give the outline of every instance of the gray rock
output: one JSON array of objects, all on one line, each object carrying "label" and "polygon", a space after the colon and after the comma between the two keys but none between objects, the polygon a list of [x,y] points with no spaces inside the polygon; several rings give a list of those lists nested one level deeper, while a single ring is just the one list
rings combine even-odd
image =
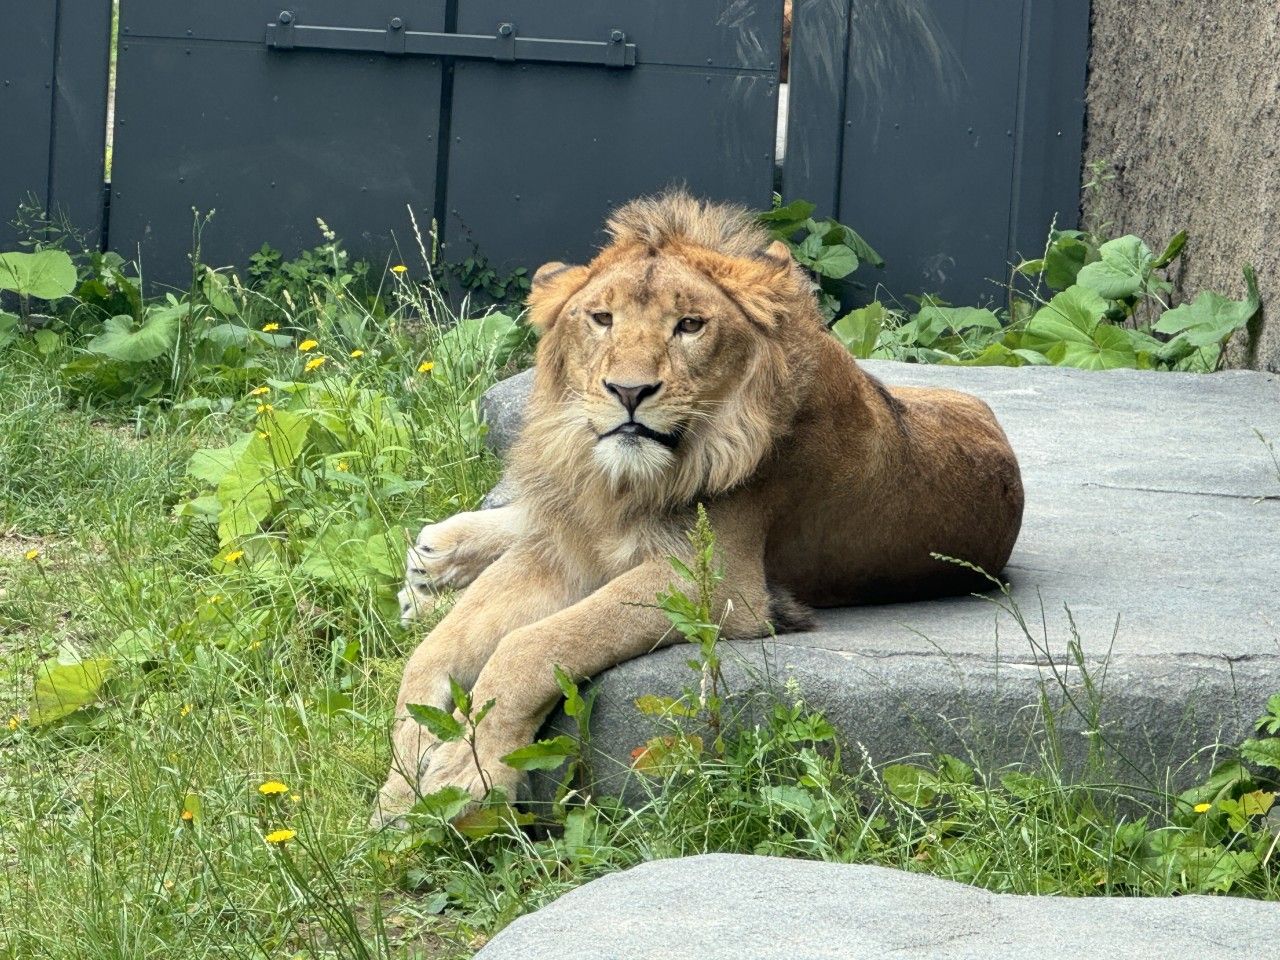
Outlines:
[{"label": "gray rock", "polygon": [[[1083,769],[1090,742],[1114,746],[1128,781],[1153,780],[1206,744],[1239,740],[1280,680],[1280,477],[1258,433],[1280,443],[1280,376],[1242,371],[1197,375],[1126,371],[1099,373],[1060,368],[963,368],[872,362],[863,366],[890,384],[951,386],[976,394],[992,405],[1020,458],[1027,497],[1024,528],[1005,575],[1026,630],[1000,595],[823,611],[816,631],[759,643],[726,645],[734,690],[778,687],[790,677],[798,694],[825,711],[848,742],[860,744],[876,762],[935,749],[969,755],[990,766],[1035,758],[1043,743],[1040,692],[1047,689],[1069,766]],[[641,693],[676,694],[693,683],[685,649],[667,649],[620,666],[600,676],[594,727],[597,745],[612,762],[601,768],[625,769],[628,752],[654,732],[631,704]],[[493,436],[512,436],[531,380],[527,373],[498,385]],[[1084,673],[1090,673],[1100,704],[1095,723]]]},{"label": "gray rock", "polygon": [[533,370],[530,369],[498,382],[485,393],[481,401],[481,411],[489,428],[485,441],[494,452],[504,457],[518,435],[523,423],[524,410],[533,384]]},{"label": "gray rock", "polygon": [[854,960],[887,957],[924,960],[1099,960],[1164,960],[1238,960],[1269,955],[1280,940],[1280,906],[1227,897],[1129,898],[1078,898],[1001,895],[927,876],[874,867],[727,855],[710,855],[648,863],[589,883],[535,913],[517,920],[478,953],[477,960],[762,960]]}]

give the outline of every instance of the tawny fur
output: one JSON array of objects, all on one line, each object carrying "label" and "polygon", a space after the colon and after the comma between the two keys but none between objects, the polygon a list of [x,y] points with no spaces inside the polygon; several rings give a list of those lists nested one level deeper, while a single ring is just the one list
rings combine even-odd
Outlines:
[{"label": "tawny fur", "polygon": [[[582,679],[674,639],[654,599],[673,579],[667,556],[683,554],[697,503],[707,505],[726,575],[719,602],[728,637],[762,636],[772,615],[778,629],[804,627],[806,607],[909,599],[982,589],[983,577],[933,555],[956,557],[995,575],[1005,566],[1020,528],[1023,495],[1016,458],[989,408],[977,398],[949,390],[884,388],[826,332],[806,275],[742,208],[702,202],[680,192],[631,202],[607,223],[611,241],[588,266],[545,265],[535,277],[529,318],[542,332],[527,422],[510,463],[520,496],[500,513],[464,514],[426,529],[410,555],[405,617],[415,615],[415,597],[433,584],[472,585],[409,659],[398,700],[394,762],[374,820],[400,814],[417,795],[454,784],[481,796],[490,785],[514,794],[520,776],[499,759],[532,739],[559,695],[554,666]],[[404,714],[407,703],[448,707],[449,676],[472,688],[474,703],[497,702],[475,740],[480,767],[465,744],[439,744]],[[630,412],[606,384],[659,386]],[[630,418],[669,441],[608,434]]]}]

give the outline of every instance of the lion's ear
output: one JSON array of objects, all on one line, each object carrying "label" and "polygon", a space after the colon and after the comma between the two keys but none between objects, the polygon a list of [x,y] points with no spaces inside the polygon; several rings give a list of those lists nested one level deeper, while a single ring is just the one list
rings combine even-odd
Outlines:
[{"label": "lion's ear", "polygon": [[566,265],[560,262],[549,262],[538,268],[532,279],[531,290],[528,300],[530,324],[544,331],[551,327],[560,313],[566,301],[584,286],[590,274],[587,267]]},{"label": "lion's ear", "polygon": [[791,251],[787,244],[780,240],[775,240],[764,252],[766,257],[782,265],[790,266],[792,259]]}]

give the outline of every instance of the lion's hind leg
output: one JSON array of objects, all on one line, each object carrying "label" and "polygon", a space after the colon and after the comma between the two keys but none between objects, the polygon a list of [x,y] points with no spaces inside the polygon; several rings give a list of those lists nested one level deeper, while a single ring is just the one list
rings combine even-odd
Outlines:
[{"label": "lion's hind leg", "polygon": [[399,595],[402,622],[415,620],[421,611],[431,609],[430,594],[443,589],[460,589],[469,585],[488,567],[502,555],[518,537],[523,525],[523,512],[516,504],[498,508],[460,513],[438,523],[425,526],[408,552],[405,584]]}]

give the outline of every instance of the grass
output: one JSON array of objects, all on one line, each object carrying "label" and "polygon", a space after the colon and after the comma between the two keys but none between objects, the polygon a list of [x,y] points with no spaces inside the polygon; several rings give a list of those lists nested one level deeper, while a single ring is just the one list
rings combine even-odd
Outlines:
[{"label": "grass", "polygon": [[[104,399],[63,373],[77,355],[74,337],[50,356],[21,345],[0,355],[0,822],[0,958],[466,957],[509,920],[596,876],[656,857],[734,851],[891,865],[1013,892],[1081,894],[1224,890],[1280,900],[1271,828],[1257,816],[1233,827],[1226,804],[1271,788],[1258,770],[1217,790],[1203,815],[1173,797],[1148,797],[1144,809],[1124,806],[1129,790],[1073,783],[1047,749],[1037,769],[985,769],[971,757],[882,766],[840,753],[831,728],[785,685],[764,699],[729,695],[725,715],[746,717],[717,749],[696,694],[646,706],[669,727],[626,775],[630,808],[604,796],[539,811],[538,823],[520,828],[499,819],[477,838],[423,812],[408,833],[374,836],[364,826],[387,763],[386,733],[402,660],[418,638],[398,626],[387,602],[400,574],[379,568],[348,578],[307,562],[307,551],[343,524],[372,523],[387,535],[474,505],[497,476],[473,417],[475,399],[506,361],[479,327],[473,344],[449,340],[441,303],[417,290],[388,317],[360,306],[329,284],[281,323],[297,340],[314,335],[332,359],[311,387],[293,346],[256,360],[254,379],[193,367],[180,400],[207,399],[200,418],[168,404]],[[276,465],[280,504],[261,532],[227,544],[199,515],[174,516],[200,490],[187,469],[193,453],[272,429],[248,388],[273,382],[270,398],[281,411],[327,404],[350,443],[332,450],[314,436],[297,464]],[[34,723],[32,687],[67,663],[108,662],[107,680],[89,702],[48,723]],[[715,659],[715,636],[702,636],[701,657]],[[687,611],[695,601],[676,591],[666,602]],[[294,834],[278,846],[264,839],[280,829]],[[361,390],[384,399],[372,404],[351,401]],[[274,780],[288,789],[266,796],[259,787]],[[238,542],[245,559],[227,560]]]}]

